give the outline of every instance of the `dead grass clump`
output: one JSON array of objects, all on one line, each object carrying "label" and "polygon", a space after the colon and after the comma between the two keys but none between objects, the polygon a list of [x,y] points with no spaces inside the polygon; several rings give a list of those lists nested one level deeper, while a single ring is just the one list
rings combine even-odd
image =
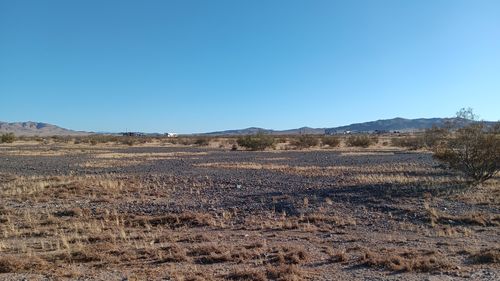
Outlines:
[{"label": "dead grass clump", "polygon": [[232,261],[232,257],[229,251],[225,251],[227,252],[219,253],[211,253],[210,255],[199,257],[197,260],[198,263],[203,264],[210,264],[227,262]]},{"label": "dead grass clump", "polygon": [[500,263],[500,248],[495,248],[493,249],[483,249],[475,253],[470,256],[472,260],[474,263],[483,264]]},{"label": "dead grass clump", "polygon": [[1,257],[0,260],[0,273],[7,273],[20,272],[25,270],[25,266],[26,266],[25,262],[23,260],[12,257]]},{"label": "dead grass clump", "polygon": [[336,251],[330,248],[328,248],[326,252],[329,256],[329,261],[333,263],[339,263],[346,262],[348,259],[348,257],[345,250],[342,250]]},{"label": "dead grass clump", "polygon": [[239,269],[232,272],[225,276],[225,278],[229,280],[248,281],[265,281],[267,280],[266,276],[263,272],[251,269]]},{"label": "dead grass clump", "polygon": [[432,227],[439,223],[444,224],[461,224],[468,225],[491,226],[500,226],[500,215],[490,215],[482,213],[473,213],[458,215],[453,215],[438,211],[437,209],[430,207],[427,201],[424,206],[426,210],[430,220]]},{"label": "dead grass clump", "polygon": [[83,250],[77,250],[69,252],[65,252],[49,257],[48,259],[55,262],[56,261],[63,261],[67,263],[84,263],[97,262],[103,260],[102,255],[96,252],[97,251]]},{"label": "dead grass clump", "polygon": [[307,252],[304,248],[300,247],[290,247],[286,246],[279,249],[277,250],[274,255],[272,255],[270,260],[272,263],[285,264],[300,264],[308,260],[309,256]]},{"label": "dead grass clump", "polygon": [[218,246],[211,244],[209,245],[204,245],[195,247],[191,249],[188,253],[188,255],[193,256],[198,256],[209,255],[213,253],[221,253],[222,248]]},{"label": "dead grass clump", "polygon": [[302,273],[300,269],[295,265],[281,265],[277,267],[271,267],[267,268],[267,277],[272,280],[283,281],[298,281],[303,280]]},{"label": "dead grass clump", "polygon": [[32,272],[38,270],[42,270],[47,267],[47,262],[39,257],[37,256],[32,256],[28,259],[24,258],[23,259],[12,256],[4,256],[0,258],[0,273],[11,273]]},{"label": "dead grass clump", "polygon": [[227,250],[223,247],[215,245],[201,245],[203,246],[198,246],[191,249],[188,253],[189,256],[197,257],[195,262],[202,264],[211,264],[216,263],[227,262],[233,260],[233,258],[229,250]]},{"label": "dead grass clump", "polygon": [[327,224],[337,226],[341,226],[354,225],[356,224],[355,220],[351,218],[345,217],[342,218],[334,215],[329,215],[317,213],[313,214],[310,214],[300,218],[299,221],[301,223],[311,223],[317,225],[315,226],[319,226],[322,224]]},{"label": "dead grass clump", "polygon": [[214,224],[214,219],[211,214],[203,213],[193,213],[189,213],[175,214],[171,214],[159,217],[153,218],[142,219],[136,220],[138,224],[143,226],[147,224],[152,225],[150,226],[166,225],[173,228],[186,227],[197,227],[210,226]]},{"label": "dead grass clump", "polygon": [[[195,269],[192,269],[188,272],[178,272],[176,271],[170,274],[172,275],[169,277],[173,279],[169,279],[167,280],[184,281],[209,281],[214,280],[214,279],[205,273],[199,271]],[[147,280],[146,278],[143,280]]]},{"label": "dead grass clump", "polygon": [[203,234],[195,234],[197,235],[192,235],[184,237],[177,241],[178,242],[196,243],[209,242],[210,242],[210,238],[207,235]]},{"label": "dead grass clump", "polygon": [[167,247],[162,248],[164,254],[166,254],[167,255],[160,254],[159,260],[158,261],[159,263],[178,262],[184,262],[189,261],[189,258],[185,249],[175,244],[174,245]]},{"label": "dead grass clump", "polygon": [[375,253],[369,250],[365,250],[361,259],[364,264],[370,267],[378,267],[393,271],[410,272],[436,272],[452,268],[451,263],[442,256],[432,251],[423,252],[421,251],[405,251],[401,252],[389,251],[383,251],[379,253]]},{"label": "dead grass clump", "polygon": [[265,246],[266,245],[262,242],[258,241],[253,243],[252,243],[248,245],[245,245],[244,248],[248,249],[252,249],[261,248]]},{"label": "dead grass clump", "polygon": [[81,209],[79,208],[74,208],[70,209],[64,210],[54,212],[53,215],[57,217],[78,217],[82,216],[83,213]]}]

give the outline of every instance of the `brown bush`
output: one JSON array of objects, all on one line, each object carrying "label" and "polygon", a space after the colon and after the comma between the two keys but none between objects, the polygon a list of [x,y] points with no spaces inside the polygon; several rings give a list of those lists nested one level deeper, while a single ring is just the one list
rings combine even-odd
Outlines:
[{"label": "brown bush", "polygon": [[422,137],[414,136],[409,136],[405,137],[395,137],[391,139],[391,143],[393,146],[407,148],[411,150],[416,150],[425,147],[424,139]]},{"label": "brown bush", "polygon": [[487,128],[482,124],[473,124],[463,128],[458,129],[454,137],[437,147],[435,151],[434,157],[439,160],[447,164],[452,168],[458,170],[471,179],[472,184],[478,184],[491,178],[500,170],[500,135],[497,129],[491,128]]},{"label": "brown bush", "polygon": [[366,266],[384,268],[391,271],[412,272],[435,272],[452,268],[452,264],[449,262],[442,256],[432,251],[423,252],[419,251],[405,251],[397,252],[385,251],[381,253],[375,253],[369,250],[366,250],[361,259]]},{"label": "brown bush", "polygon": [[500,248],[495,248],[493,249],[485,249],[481,250],[478,252],[471,255],[471,257],[474,263],[484,264],[491,263],[500,263]]},{"label": "brown bush", "polygon": [[305,148],[313,147],[318,145],[319,141],[318,137],[311,135],[304,134],[297,137],[292,140],[291,144],[298,148],[302,149]]},{"label": "brown bush", "polygon": [[239,269],[234,271],[227,275],[226,274],[226,279],[230,280],[249,281],[266,281],[267,279],[264,273],[256,270],[246,269]]},{"label": "brown bush", "polygon": [[333,137],[329,136],[331,137],[323,137],[322,140],[322,144],[324,145],[328,145],[330,147],[337,147],[339,146],[341,142],[340,138],[336,137]]},{"label": "brown bush", "polygon": [[210,139],[206,137],[200,137],[198,138],[194,141],[195,146],[196,145],[201,146],[208,146],[210,143]]},{"label": "brown bush", "polygon": [[369,147],[370,145],[378,143],[378,138],[376,137],[371,137],[367,135],[353,135],[349,137],[348,137],[346,141],[347,145],[353,147]]}]

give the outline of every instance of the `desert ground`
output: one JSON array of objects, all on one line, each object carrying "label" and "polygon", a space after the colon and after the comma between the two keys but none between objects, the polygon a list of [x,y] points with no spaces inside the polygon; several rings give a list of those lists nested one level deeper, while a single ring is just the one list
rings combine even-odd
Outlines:
[{"label": "desert ground", "polygon": [[467,188],[459,174],[442,166],[427,151],[408,151],[390,146],[362,148],[315,148],[303,150],[235,151],[222,145],[200,146],[159,143],[137,145],[41,143],[29,141],[0,145],[0,280],[500,280],[500,181],[497,176],[477,188]]}]

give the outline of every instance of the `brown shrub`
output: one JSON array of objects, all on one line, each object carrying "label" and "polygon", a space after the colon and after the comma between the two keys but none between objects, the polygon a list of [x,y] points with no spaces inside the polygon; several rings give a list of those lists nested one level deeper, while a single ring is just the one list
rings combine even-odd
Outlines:
[{"label": "brown shrub", "polygon": [[177,228],[185,226],[190,227],[200,227],[213,225],[214,221],[213,217],[209,214],[201,213],[187,212],[189,213],[175,214],[169,214],[164,216],[151,218],[142,218],[134,220],[133,224],[137,224],[143,226],[147,224],[152,225],[150,226],[166,225],[173,228]]},{"label": "brown shrub", "polygon": [[300,247],[282,247],[282,248],[278,250],[276,254],[272,256],[270,261],[273,263],[284,264],[300,264],[308,260],[309,256],[307,252],[304,248]]},{"label": "brown shrub", "polygon": [[451,263],[447,261],[444,257],[432,251],[423,252],[419,251],[405,251],[401,252],[387,251],[383,251],[380,253],[375,253],[369,250],[365,250],[361,260],[364,264],[370,267],[378,267],[393,271],[412,272],[434,272],[452,268]]},{"label": "brown shrub", "polygon": [[322,144],[324,145],[328,145],[330,147],[337,147],[339,146],[341,142],[340,138],[336,137],[328,136],[322,138]]},{"label": "brown shrub", "polygon": [[42,270],[47,267],[47,262],[39,257],[37,256],[33,256],[28,259],[24,258],[23,259],[13,256],[4,256],[0,258],[0,273],[12,273],[33,272],[38,270]]},{"label": "brown shrub", "polygon": [[367,135],[353,135],[349,137],[348,137],[346,141],[346,145],[353,147],[369,147],[370,145],[378,143],[378,138],[377,138],[373,136],[371,137]]},{"label": "brown shrub", "polygon": [[319,139],[317,136],[304,134],[305,135],[301,135],[292,139],[291,144],[300,149],[313,147],[318,145],[319,141]]},{"label": "brown shrub", "polygon": [[471,255],[471,258],[474,263],[484,264],[495,263],[500,263],[500,248],[494,248],[492,249],[483,249]]},{"label": "brown shrub", "polygon": [[[185,262],[189,260],[188,256],[187,255],[186,250],[175,244],[174,245],[167,247],[162,248],[163,253],[159,255],[161,256],[160,257],[158,261],[159,263],[178,262]],[[166,254],[165,256],[162,254]]]},{"label": "brown shrub", "polygon": [[458,170],[471,179],[471,184],[479,184],[493,177],[500,169],[500,133],[497,129],[487,128],[482,124],[473,124],[457,130],[455,137],[442,144],[435,149],[434,157],[447,164],[452,168]]},{"label": "brown shrub", "polygon": [[267,277],[272,280],[283,281],[298,281],[303,280],[302,273],[300,269],[295,265],[281,265],[277,267],[268,267],[267,270]]},{"label": "brown shrub", "polygon": [[260,271],[249,269],[238,269],[228,274],[225,278],[229,280],[250,281],[266,281],[267,279],[264,273]]}]

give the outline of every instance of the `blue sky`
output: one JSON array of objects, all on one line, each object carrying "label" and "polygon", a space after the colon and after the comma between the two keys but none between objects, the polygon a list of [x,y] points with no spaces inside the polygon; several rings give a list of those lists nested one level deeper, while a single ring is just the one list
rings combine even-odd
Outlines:
[{"label": "blue sky", "polygon": [[461,0],[399,1],[232,0],[104,1],[92,0],[0,1],[0,121],[42,121],[73,129],[97,131],[199,132],[255,126],[278,129],[306,126],[327,127],[394,117],[451,117],[461,107],[473,107],[482,119],[500,120],[500,1]]}]

